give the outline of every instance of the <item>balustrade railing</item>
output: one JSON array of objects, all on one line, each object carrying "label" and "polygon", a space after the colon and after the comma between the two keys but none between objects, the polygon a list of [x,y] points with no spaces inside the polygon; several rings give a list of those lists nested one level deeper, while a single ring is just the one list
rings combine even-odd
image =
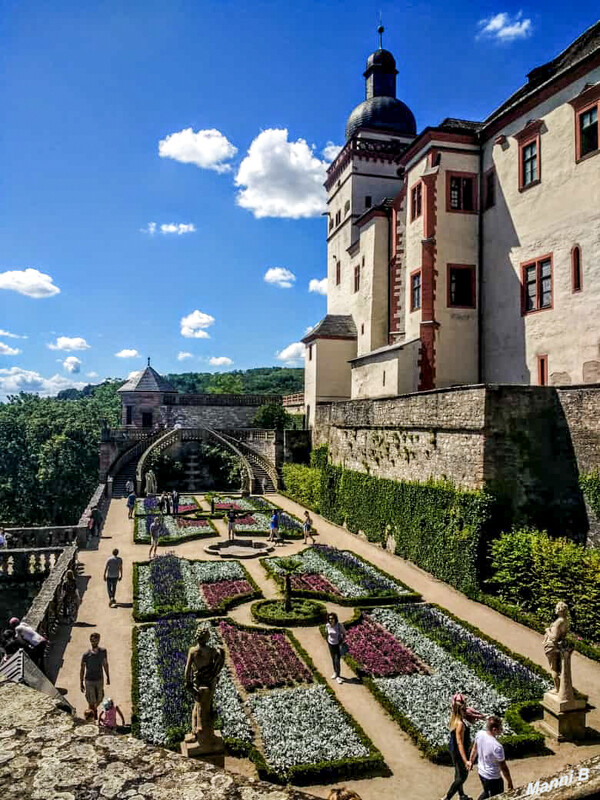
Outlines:
[{"label": "balustrade railing", "polygon": [[64,581],[67,570],[76,571],[77,563],[77,547],[74,543],[64,548],[58,557],[49,575],[44,582],[38,594],[34,600],[24,620],[28,624],[47,638],[51,637],[57,626],[61,616],[64,593]]},{"label": "balustrade railing", "polygon": [[296,393],[292,394],[283,396],[282,403],[284,407],[291,406],[304,405],[304,393]]},{"label": "balustrade railing", "polygon": [[64,548],[53,547],[49,548],[20,548],[0,549],[0,581],[8,580],[17,582],[23,580],[42,576],[52,570]]}]

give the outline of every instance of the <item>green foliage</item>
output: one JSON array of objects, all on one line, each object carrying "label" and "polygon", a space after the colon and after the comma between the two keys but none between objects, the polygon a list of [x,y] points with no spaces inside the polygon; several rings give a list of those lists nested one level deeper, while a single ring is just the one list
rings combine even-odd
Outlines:
[{"label": "green foliage", "polygon": [[600,517],[600,469],[595,469],[588,473],[581,474],[579,478],[579,484],[585,499],[596,516]]},{"label": "green foliage", "polygon": [[64,525],[76,523],[98,483],[98,447],[103,424],[118,426],[120,415],[120,403],[116,390],[120,383],[108,382],[76,400],[63,400],[56,398],[44,398],[25,393],[10,397],[6,403],[0,405],[0,520],[7,525]]},{"label": "green foliage", "polygon": [[268,600],[260,601],[252,605],[251,610],[253,618],[260,623],[283,627],[288,626],[312,626],[322,623],[326,618],[326,608],[322,603],[309,599],[293,598],[290,611],[286,611],[284,600]]},{"label": "green foliage", "polygon": [[501,599],[516,604],[522,609],[550,622],[554,617],[554,607],[559,600],[567,602],[571,611],[573,630],[594,642],[600,642],[600,552],[577,544],[566,539],[553,539],[545,532],[525,528],[512,530],[491,543],[491,564],[493,573],[489,583]]},{"label": "green foliage", "polygon": [[304,506],[318,512],[320,508],[321,470],[300,464],[284,463],[281,469],[287,495]]},{"label": "green foliage", "polygon": [[230,373],[215,373],[207,389],[207,393],[218,394],[243,394],[243,382],[240,375]]},{"label": "green foliage", "polygon": [[310,460],[310,466],[319,469],[323,469],[327,467],[328,461],[328,449],[327,445],[322,445],[318,447],[313,449],[311,453]]},{"label": "green foliage", "polygon": [[253,418],[252,425],[257,428],[281,430],[290,429],[294,427],[294,421],[291,416],[282,406],[276,403],[269,403],[259,407]]},{"label": "green foliage", "polygon": [[211,387],[223,387],[222,379],[226,376],[233,376],[241,382],[241,389],[238,381],[235,393],[254,394],[291,394],[303,391],[304,373],[303,368],[273,367],[265,367],[246,370],[235,370],[230,372],[214,373],[196,373],[170,374],[166,376],[170,383],[181,392],[190,394],[199,393],[213,393]]}]

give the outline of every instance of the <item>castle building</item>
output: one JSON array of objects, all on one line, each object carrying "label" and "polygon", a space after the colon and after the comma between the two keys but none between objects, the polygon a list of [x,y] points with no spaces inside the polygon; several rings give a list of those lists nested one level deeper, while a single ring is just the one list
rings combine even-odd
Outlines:
[{"label": "castle building", "polygon": [[482,122],[450,118],[418,133],[414,115],[396,95],[396,63],[392,54],[381,47],[366,60],[366,99],[354,109],[347,120],[345,145],[327,171],[327,314],[305,337],[305,410],[311,426],[317,402],[392,396],[440,388],[481,383],[559,385],[600,383],[600,157],[598,126],[600,99],[600,22],[591,27],[557,57],[527,74],[528,81]]}]

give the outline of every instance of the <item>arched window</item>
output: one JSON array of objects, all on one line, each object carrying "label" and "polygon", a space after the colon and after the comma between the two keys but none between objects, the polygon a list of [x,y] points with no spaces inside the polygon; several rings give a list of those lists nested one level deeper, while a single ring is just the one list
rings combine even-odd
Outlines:
[{"label": "arched window", "polygon": [[572,266],[572,292],[578,292],[582,290],[582,277],[581,254],[581,248],[577,245],[573,247],[571,252]]}]

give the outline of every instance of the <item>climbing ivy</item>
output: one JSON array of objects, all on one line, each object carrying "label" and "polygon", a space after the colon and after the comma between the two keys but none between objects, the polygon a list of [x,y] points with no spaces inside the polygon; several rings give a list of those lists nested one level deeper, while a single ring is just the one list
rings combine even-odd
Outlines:
[{"label": "climbing ivy", "polygon": [[600,518],[600,470],[596,469],[588,473],[581,474],[579,478],[580,487],[585,498],[590,507],[595,514]]}]

